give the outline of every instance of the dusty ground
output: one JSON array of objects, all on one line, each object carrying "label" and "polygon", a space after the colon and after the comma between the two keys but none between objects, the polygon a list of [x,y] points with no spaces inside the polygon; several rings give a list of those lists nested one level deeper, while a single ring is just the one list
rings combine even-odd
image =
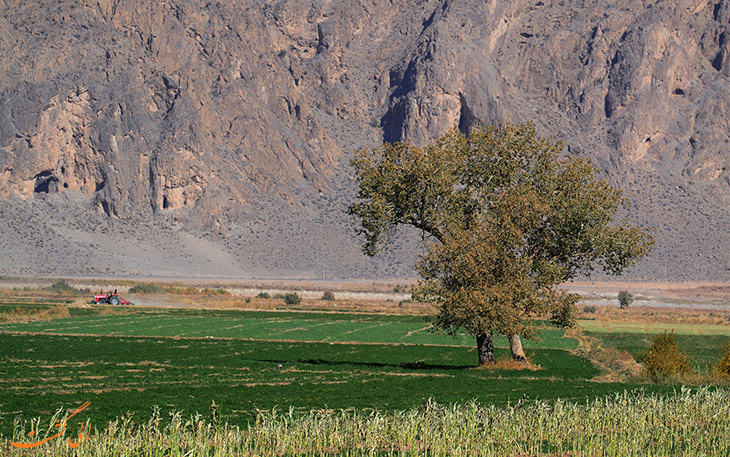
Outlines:
[{"label": "dusty ground", "polygon": [[618,305],[617,298],[619,291],[626,290],[633,294],[635,300],[634,305],[641,306],[657,306],[661,307],[672,306],[705,306],[730,305],[730,283],[702,282],[575,282],[562,286],[567,289],[584,297],[584,302],[592,304]]},{"label": "dusty ground", "polygon": [[[677,323],[697,325],[726,325],[730,328],[730,306],[716,309],[696,308],[671,308],[644,306],[631,306],[626,309],[621,309],[617,306],[596,306],[594,312],[589,305],[578,305],[578,319],[591,320],[603,322],[638,323],[654,323],[673,324]],[[589,312],[584,309],[588,306]]]},{"label": "dusty ground", "polygon": [[[256,299],[257,295],[262,292],[273,294],[295,291],[304,299],[297,309],[309,309],[343,311],[409,313],[421,314],[434,312],[432,307],[410,301],[410,287],[416,280],[371,281],[365,280],[340,281],[294,280],[220,280],[189,278],[183,282],[172,278],[144,278],[150,282],[171,283],[201,288],[223,288],[231,294],[226,296],[176,295],[129,295],[128,290],[139,281],[126,278],[66,278],[69,284],[78,289],[89,291],[89,298],[93,293],[115,289],[136,304],[144,306],[269,309],[282,308],[282,300]],[[705,316],[712,312],[720,317],[710,317],[712,321],[722,321],[730,310],[730,283],[690,282],[675,283],[621,282],[574,282],[562,286],[582,296],[579,309],[596,304],[601,319],[616,320],[629,320],[660,319],[666,314],[671,321],[678,319],[689,322],[706,322]],[[0,294],[26,289],[26,293],[52,284],[57,278],[0,278]],[[629,310],[619,310],[616,296],[620,290],[627,290],[633,294],[635,300]],[[337,299],[333,302],[320,300],[324,290],[332,291]]]},{"label": "dusty ground", "polygon": [[[338,297],[350,299],[397,300],[405,300],[410,298],[410,287],[418,280],[414,279],[401,279],[374,281],[370,280],[322,280],[300,279],[229,279],[158,277],[147,277],[143,279],[126,277],[70,277],[65,279],[73,286],[80,289],[105,290],[112,288],[125,292],[133,285],[144,282],[170,283],[180,285],[187,285],[202,288],[223,288],[229,291],[232,295],[245,297],[254,296],[261,292],[275,293],[285,291],[296,291],[305,298],[319,298],[324,290],[336,292]],[[619,291],[626,290],[632,293],[637,304],[653,301],[658,302],[696,304],[730,304],[730,283],[716,282],[622,282],[576,281],[562,285],[565,289],[578,294],[587,300],[599,300],[614,301]],[[17,278],[0,277],[0,288],[44,287],[53,283],[59,278],[39,277]]]}]

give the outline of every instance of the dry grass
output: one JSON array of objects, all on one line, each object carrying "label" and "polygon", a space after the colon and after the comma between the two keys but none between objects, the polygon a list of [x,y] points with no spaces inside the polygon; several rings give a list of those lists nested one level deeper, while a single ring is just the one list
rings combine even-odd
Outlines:
[{"label": "dry grass", "polygon": [[600,368],[603,374],[593,380],[605,382],[624,382],[638,378],[642,375],[643,369],[641,365],[628,353],[617,349],[604,346],[600,339],[586,335],[580,328],[566,329],[566,336],[574,338],[578,341],[579,347],[576,352],[580,355],[587,358]]},{"label": "dry grass", "polygon": [[298,305],[287,305],[281,298],[271,298],[267,299],[254,297],[228,296],[185,296],[177,295],[172,298],[161,295],[148,295],[138,301],[140,305],[144,306],[145,302],[173,305],[176,307],[189,308],[229,310],[295,311],[346,312],[403,315],[420,315],[435,314],[434,306],[417,302],[405,302],[371,299],[337,299],[335,302],[304,298]]},{"label": "dry grass", "polygon": [[19,307],[7,313],[0,315],[0,322],[15,323],[20,323],[51,320],[54,319],[67,318],[71,317],[69,311],[69,307],[65,305],[60,306],[55,306],[40,310],[30,309],[24,309]]},{"label": "dry grass", "polygon": [[503,370],[526,371],[538,371],[543,369],[541,366],[530,363],[525,363],[517,362],[513,360],[509,359],[498,360],[492,364],[487,364],[472,368],[478,370],[485,370],[489,371],[494,370]]},{"label": "dry grass", "polygon": [[[172,414],[169,420],[163,420],[157,408],[147,423],[136,423],[127,415],[102,427],[77,449],[71,449],[67,439],[54,440],[36,450],[32,455],[59,456],[205,455],[210,456],[251,455],[262,456],[307,455],[357,456],[365,455],[464,456],[610,455],[615,456],[686,455],[727,456],[730,451],[730,393],[721,389],[684,389],[670,396],[652,396],[628,392],[587,403],[575,404],[563,401],[526,403],[521,402],[502,408],[480,406],[474,402],[463,405],[441,406],[430,401],[422,408],[386,414],[376,411],[322,410],[299,414],[294,411],[259,411],[250,427],[242,429],[219,423],[216,405],[211,405],[210,417],[198,415],[186,419],[179,413]],[[28,428],[42,433],[44,424],[37,420],[29,422],[15,419],[13,437],[0,437],[0,454],[23,457],[28,451],[9,446],[10,439],[27,441]],[[51,424],[62,417],[59,411],[51,420]]]},{"label": "dry grass", "polygon": [[730,382],[730,343],[721,349],[721,354],[719,357],[715,367],[713,371],[713,375],[719,379],[725,382]]},{"label": "dry grass", "polygon": [[650,296],[669,301],[699,301],[730,304],[730,282],[706,282],[696,281],[674,282],[629,282],[625,281],[613,282],[582,282],[578,281],[564,285],[569,289],[577,291],[586,296],[612,295],[617,293],[621,290],[627,290],[637,296]]},{"label": "dry grass", "polygon": [[617,307],[597,306],[595,312],[591,313],[583,311],[585,306],[578,304],[578,319],[613,322],[639,323],[637,322],[676,324],[676,323],[722,325],[727,325],[730,317],[730,307],[727,311],[723,310],[690,309],[684,308],[657,308],[632,306],[626,309],[621,309]]}]

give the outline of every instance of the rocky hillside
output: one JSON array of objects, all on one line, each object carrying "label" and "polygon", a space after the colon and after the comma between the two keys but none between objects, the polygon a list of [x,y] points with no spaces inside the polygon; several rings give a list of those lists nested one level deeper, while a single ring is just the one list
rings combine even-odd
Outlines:
[{"label": "rocky hillside", "polygon": [[424,144],[456,126],[464,131],[476,122],[534,121],[542,133],[565,141],[567,154],[591,157],[612,182],[625,188],[634,205],[633,218],[658,228],[654,255],[630,273],[635,279],[730,279],[730,0],[618,1],[565,2],[478,0],[277,0],[199,2],[188,0],[0,0],[0,245],[0,274],[138,274],[349,278],[411,276],[420,235],[412,232],[401,233],[395,251],[374,260],[361,255],[353,221],[344,213],[356,190],[348,160],[355,149],[403,139]]}]

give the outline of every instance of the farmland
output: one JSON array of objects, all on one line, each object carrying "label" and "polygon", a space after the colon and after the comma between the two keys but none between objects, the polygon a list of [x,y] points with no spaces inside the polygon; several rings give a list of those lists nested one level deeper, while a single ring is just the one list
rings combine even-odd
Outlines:
[{"label": "farmland", "polygon": [[[563,398],[580,400],[623,390],[625,385],[590,382],[600,372],[587,360],[565,350],[576,347],[575,340],[563,338],[561,329],[546,329],[539,343],[526,342],[528,356],[543,369],[518,371],[506,369],[474,370],[476,356],[470,340],[427,332],[423,317],[312,313],[291,313],[142,309],[131,315],[83,316],[0,326],[0,346],[5,354],[0,374],[7,388],[2,403],[4,429],[21,409],[26,416],[36,416],[57,407],[91,399],[90,413],[104,421],[131,411],[145,418],[156,404],[165,411],[208,411],[212,400],[220,405],[226,420],[244,424],[255,410],[292,406],[301,411],[325,408],[370,408],[398,411],[422,404],[430,398],[443,403],[477,400],[486,404],[504,404],[525,398],[542,399]],[[507,358],[506,340],[497,340],[497,358]],[[311,342],[319,338],[327,342]]]},{"label": "farmland", "polygon": [[[491,369],[475,369],[476,355],[472,339],[465,335],[450,336],[433,332],[428,319],[421,315],[371,313],[329,310],[285,310],[195,309],[70,305],[74,300],[14,297],[0,304],[0,434],[11,435],[17,418],[50,417],[61,407],[68,411],[88,400],[91,405],[78,420],[88,420],[102,433],[112,433],[104,426],[121,418],[141,425],[163,417],[148,433],[163,433],[167,426],[186,427],[211,415],[212,407],[230,427],[255,425],[282,412],[292,413],[269,424],[289,424],[291,434],[307,420],[340,421],[345,428],[354,414],[366,423],[373,414],[387,422],[408,415],[426,414],[424,405],[441,405],[461,418],[471,408],[493,416],[521,404],[528,416],[539,409],[552,412],[555,402],[589,409],[577,414],[590,414],[606,396],[634,404],[653,401],[651,395],[668,394],[667,406],[680,387],[675,384],[654,384],[638,378],[606,381],[601,370],[583,355],[576,339],[565,337],[564,331],[545,324],[539,339],[525,341],[526,351],[535,368],[518,370],[504,362]],[[717,356],[718,348],[730,339],[727,326],[717,325],[639,323],[581,320],[585,333],[635,356],[645,349],[652,333],[675,328],[680,346],[689,352],[697,368],[706,372]],[[531,442],[529,449],[562,449],[570,440],[558,442]],[[495,338],[497,359],[506,360],[509,353],[506,338]],[[686,403],[696,401],[688,391]],[[714,395],[714,388],[698,395]]]},{"label": "farmland", "polygon": [[[388,455],[447,455],[451,456],[560,455],[660,456],[679,455],[727,456],[730,451],[730,400],[726,391],[703,389],[693,393],[685,389],[667,397],[625,393],[583,404],[543,401],[525,405],[520,402],[506,407],[480,406],[474,402],[463,405],[445,406],[429,402],[420,408],[390,413],[350,411],[321,410],[299,415],[286,410],[258,413],[254,426],[244,429],[217,422],[214,416],[185,418],[176,413],[163,421],[157,410],[147,422],[136,424],[126,417],[108,424],[79,449],[72,449],[64,441],[56,440],[43,449],[43,455],[61,456],[194,455],[219,456],[244,455],[327,455],[335,456]],[[25,451],[7,446],[6,451],[9,456],[23,456]],[[28,429],[19,426],[19,437]]]},{"label": "farmland", "polygon": [[720,348],[730,343],[730,325],[685,324],[679,323],[670,324],[650,323],[609,323],[583,322],[582,325],[588,335],[598,338],[607,346],[616,348],[627,352],[638,359],[650,343],[652,335],[664,332],[673,332],[680,350],[688,355],[694,369],[701,373],[709,374],[717,359]]},{"label": "farmland", "polygon": [[[55,320],[14,324],[3,324],[0,329],[5,332],[9,331],[116,336],[145,336],[191,338],[219,338],[337,342],[431,344],[472,347],[474,339],[464,334],[453,336],[431,332],[431,324],[422,316],[410,316],[309,312],[285,312],[245,311],[135,309],[133,315],[94,315],[95,310],[73,309],[69,311],[78,315],[73,317]],[[539,342],[526,340],[526,347],[539,347],[561,349],[574,349],[578,346],[574,339],[563,338],[563,331],[553,328],[545,328]],[[497,337],[496,346],[508,347],[506,337]],[[84,318],[83,313],[91,314]]]}]

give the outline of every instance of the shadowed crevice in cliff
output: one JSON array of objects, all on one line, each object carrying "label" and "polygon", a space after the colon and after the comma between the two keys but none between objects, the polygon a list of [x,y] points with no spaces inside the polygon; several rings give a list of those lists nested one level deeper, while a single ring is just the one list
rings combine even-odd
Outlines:
[{"label": "shadowed crevice in cliff", "polygon": [[[199,273],[211,261],[216,271],[300,276],[411,276],[418,236],[397,238],[401,251],[370,259],[361,255],[353,221],[345,212],[357,192],[349,159],[354,150],[404,140],[427,144],[455,127],[466,133],[476,122],[533,121],[541,134],[564,141],[570,150],[594,161],[612,183],[620,184],[634,203],[637,222],[658,227],[656,251],[637,271],[650,278],[658,272],[677,279],[729,279],[727,239],[730,165],[727,149],[730,128],[729,1],[645,4],[629,0],[610,2],[488,2],[473,0],[373,1],[204,3],[182,0],[172,4],[142,0],[119,2],[99,1],[93,9],[72,1],[39,0],[7,7],[0,20],[0,208],[16,205],[0,222],[0,258],[13,259],[0,266],[0,273],[53,271],[73,273],[150,271],[150,257],[170,260],[153,265],[156,271]],[[129,254],[126,245],[172,234],[196,238],[190,245],[143,243]],[[52,264],[25,248],[28,240],[68,261]],[[121,246],[110,262],[104,245]],[[42,229],[25,223],[31,213]]]},{"label": "shadowed crevice in cliff", "polygon": [[409,115],[409,98],[415,87],[418,74],[416,60],[411,60],[402,75],[398,71],[390,70],[390,86],[395,88],[392,92],[389,98],[389,109],[382,118],[380,123],[383,133],[383,140],[386,142],[395,142],[405,140],[404,135],[404,124]]},{"label": "shadowed crevice in cliff", "polygon": [[464,134],[468,134],[471,128],[478,120],[473,113],[469,107],[465,97],[463,93],[459,93],[460,109],[460,113],[458,125],[458,129]]}]

